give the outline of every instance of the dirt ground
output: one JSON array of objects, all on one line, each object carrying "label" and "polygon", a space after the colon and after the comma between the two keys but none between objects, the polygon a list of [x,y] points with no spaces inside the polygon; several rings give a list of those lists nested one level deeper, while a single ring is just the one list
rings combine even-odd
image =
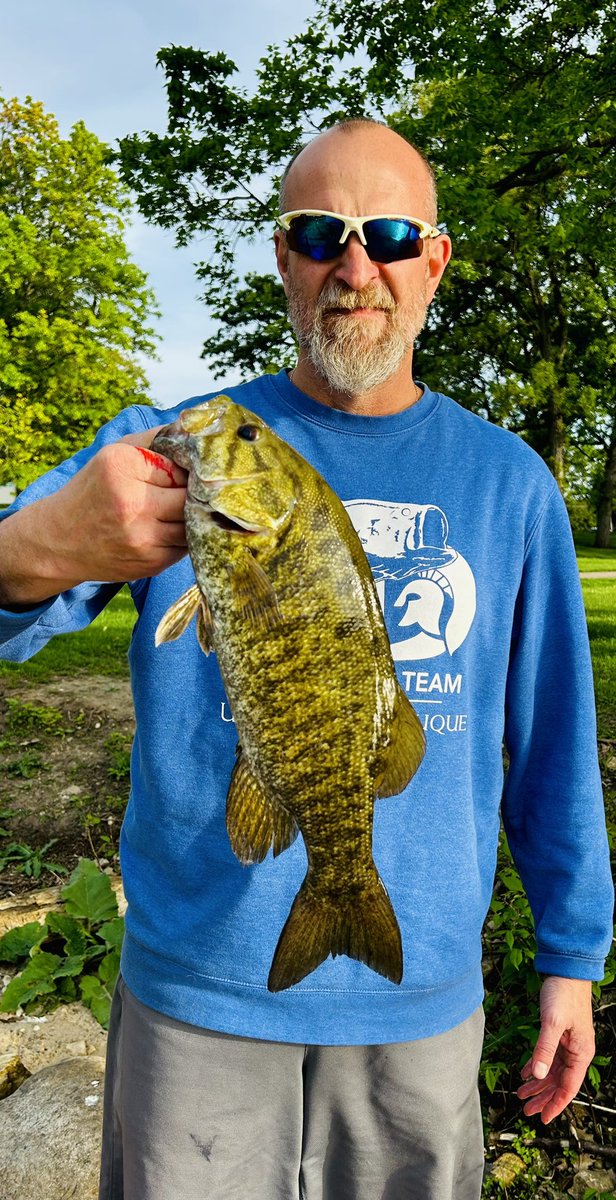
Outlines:
[{"label": "dirt ground", "polygon": [[[86,674],[74,677],[59,677],[49,682],[26,687],[3,681],[0,702],[0,851],[0,899],[65,881],[81,856],[98,859],[100,864],[116,868],[119,832],[129,788],[128,756],[134,730],[132,699],[128,680]],[[55,843],[37,860],[36,852],[55,837]],[[13,847],[6,862],[8,847]]]}]

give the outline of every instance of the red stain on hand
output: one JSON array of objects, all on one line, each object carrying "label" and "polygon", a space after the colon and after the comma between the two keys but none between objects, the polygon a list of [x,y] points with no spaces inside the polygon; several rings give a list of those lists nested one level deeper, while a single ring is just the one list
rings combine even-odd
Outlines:
[{"label": "red stain on hand", "polygon": [[172,465],[169,460],[160,454],[143,447],[136,447],[146,460],[150,464],[165,472],[170,480],[172,486],[177,487],[183,486],[175,478],[173,474]]}]

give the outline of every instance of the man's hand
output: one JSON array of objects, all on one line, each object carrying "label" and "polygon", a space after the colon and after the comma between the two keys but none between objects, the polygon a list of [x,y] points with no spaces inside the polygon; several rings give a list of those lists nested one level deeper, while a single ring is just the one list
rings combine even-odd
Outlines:
[{"label": "man's hand", "polygon": [[526,1101],[523,1111],[527,1115],[541,1114],[542,1123],[546,1124],[558,1116],[578,1092],[595,1052],[595,1042],[591,1004],[592,984],[587,981],[551,976],[545,979],[540,994],[541,1028],[534,1052],[521,1071],[524,1082],[517,1092],[519,1098]]},{"label": "man's hand", "polygon": [[2,575],[0,582],[0,602],[8,606],[30,606],[87,580],[122,582],[157,574],[180,559],[187,552],[183,517],[187,473],[175,464],[148,449],[161,425],[104,447],[58,491],[22,509],[0,524]]}]

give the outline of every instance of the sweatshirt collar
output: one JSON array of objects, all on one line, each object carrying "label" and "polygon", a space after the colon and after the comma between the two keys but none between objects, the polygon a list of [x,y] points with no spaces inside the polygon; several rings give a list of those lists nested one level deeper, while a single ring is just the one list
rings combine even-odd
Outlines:
[{"label": "sweatshirt collar", "polygon": [[399,412],[377,416],[359,415],[330,407],[305,394],[290,381],[285,369],[269,377],[280,399],[303,418],[338,431],[355,435],[384,436],[391,435],[418,425],[433,415],[440,401],[439,393],[432,392],[423,381],[416,381],[423,390],[422,396],[414,404]]}]

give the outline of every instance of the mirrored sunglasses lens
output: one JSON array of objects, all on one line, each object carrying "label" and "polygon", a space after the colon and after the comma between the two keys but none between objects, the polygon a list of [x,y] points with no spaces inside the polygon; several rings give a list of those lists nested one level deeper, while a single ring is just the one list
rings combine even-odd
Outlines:
[{"label": "mirrored sunglasses lens", "polygon": [[364,223],[364,233],[366,240],[366,250],[370,258],[376,262],[387,263],[400,260],[419,257],[423,249],[423,241],[420,236],[420,229],[408,221],[403,220],[381,219]]},{"label": "mirrored sunglasses lens", "polygon": [[339,243],[345,226],[342,221],[336,218],[325,216],[308,216],[302,215],[292,219],[287,235],[289,248],[298,252],[304,254],[317,261],[325,261],[335,258],[343,251]]}]

